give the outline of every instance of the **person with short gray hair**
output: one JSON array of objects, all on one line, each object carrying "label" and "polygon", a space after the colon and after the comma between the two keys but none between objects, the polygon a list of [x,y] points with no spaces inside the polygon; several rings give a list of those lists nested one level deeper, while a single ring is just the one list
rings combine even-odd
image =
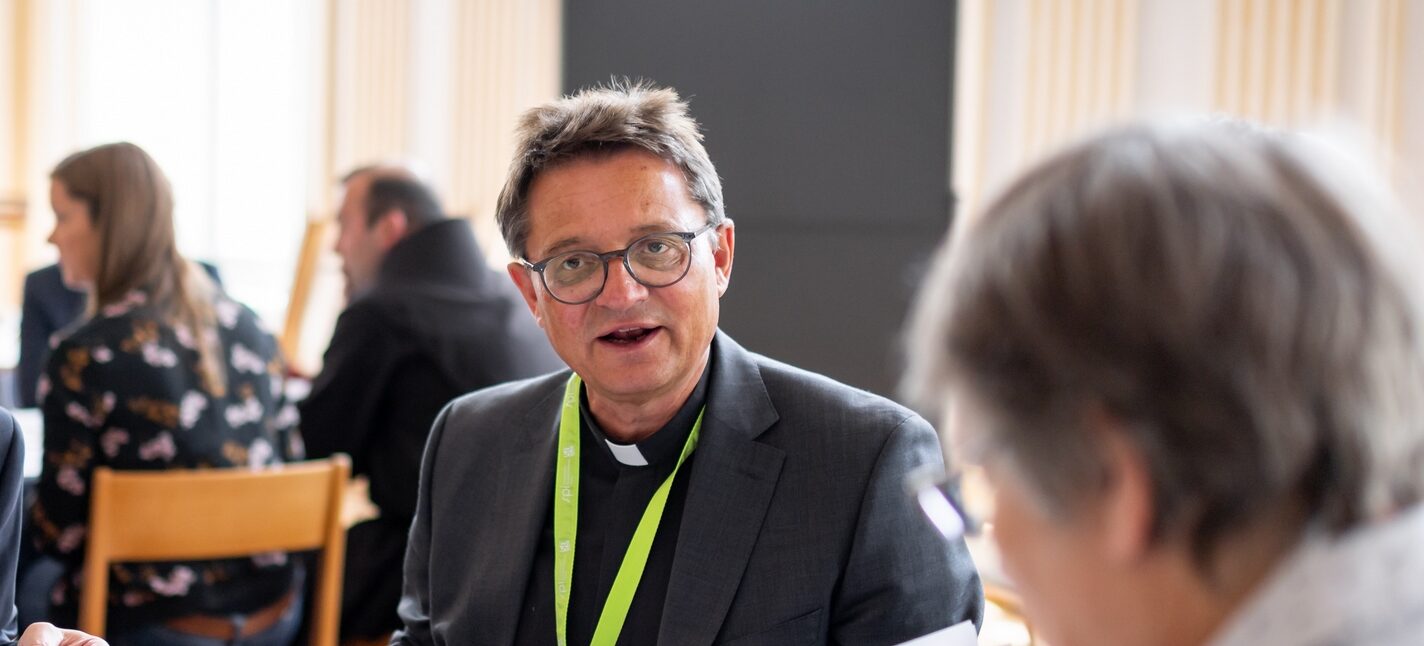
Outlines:
[{"label": "person with short gray hair", "polygon": [[397,644],[509,644],[895,644],[982,616],[982,590],[963,541],[943,542],[904,493],[904,476],[920,466],[940,467],[941,452],[931,425],[903,406],[745,350],[717,327],[721,296],[728,290],[735,248],[734,224],[724,215],[720,183],[686,106],[672,89],[622,84],[588,90],[536,107],[524,116],[498,218],[513,259],[507,272],[569,370],[476,392],[452,402],[437,420],[426,449],[406,565]]},{"label": "person with short gray hair", "polygon": [[1052,156],[1020,176],[977,217],[960,225],[923,290],[909,343],[916,349],[905,385],[947,413],[946,444],[957,461],[981,472],[994,507],[990,521],[1004,564],[1036,629],[1052,644],[1419,644],[1424,631],[1424,316],[1417,230],[1366,174],[1318,141],[1226,120],[1135,124],[1107,131]]}]

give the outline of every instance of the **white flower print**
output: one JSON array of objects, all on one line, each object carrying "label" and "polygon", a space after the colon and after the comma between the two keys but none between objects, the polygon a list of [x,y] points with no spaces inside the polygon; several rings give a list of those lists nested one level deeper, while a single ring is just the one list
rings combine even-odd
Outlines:
[{"label": "white flower print", "polygon": [[150,588],[161,595],[172,597],[186,595],[192,585],[197,579],[195,572],[187,566],[176,566],[166,580],[160,577],[151,577],[148,582]]},{"label": "white flower print", "polygon": [[292,404],[287,404],[281,408],[274,420],[274,426],[279,429],[290,428],[296,426],[300,420],[300,413],[296,406]]},{"label": "white flower print", "polygon": [[302,456],[306,454],[303,440],[300,433],[291,433],[288,437],[288,449],[289,455],[296,456]]},{"label": "white flower print", "polygon": [[154,439],[139,445],[139,459],[149,461],[161,460],[166,461],[172,461],[176,454],[176,446],[170,433],[165,431],[157,434]]},{"label": "white flower print", "polygon": [[156,343],[144,343],[142,346],[142,352],[144,361],[151,366],[163,368],[176,366],[178,362],[176,354],[170,349],[161,346]]},{"label": "white flower print", "polygon": [[76,496],[82,496],[85,491],[85,482],[74,467],[68,466],[64,466],[58,472],[56,478],[56,483],[61,489],[70,494]]},{"label": "white flower print", "polygon": [[196,348],[190,326],[178,324],[174,326],[173,330],[178,343],[186,348],[192,349]]},{"label": "white flower print", "polygon": [[239,371],[254,374],[261,374],[265,372],[266,365],[262,358],[252,351],[240,343],[234,343],[231,352],[230,362],[233,368]]},{"label": "white flower print", "polygon": [[105,364],[109,362],[113,359],[113,354],[111,349],[106,346],[101,345],[94,348],[92,352],[92,357],[95,362],[99,364]]},{"label": "white flower print", "polygon": [[227,423],[235,428],[261,420],[264,410],[256,398],[246,399],[243,403],[228,406],[225,412]]},{"label": "white flower print", "polygon": [[189,390],[183,397],[180,404],[180,415],[182,427],[186,429],[192,429],[208,405],[208,400],[206,396],[195,390]]},{"label": "white flower print", "polygon": [[37,382],[36,393],[37,400],[41,402],[48,396],[52,388],[51,382],[47,374],[42,374]]},{"label": "white flower print", "polygon": [[84,525],[72,525],[65,528],[61,533],[57,541],[57,548],[62,553],[70,553],[75,551],[81,544],[86,534],[86,529]]},{"label": "white flower print", "polygon": [[267,440],[258,437],[249,448],[248,455],[248,466],[251,468],[258,468],[267,464],[271,459],[274,453],[273,448]]},{"label": "white flower print", "polygon": [[89,410],[77,402],[69,402],[65,408],[65,413],[69,418],[82,424],[90,428],[94,428],[98,426],[93,415],[91,415]]},{"label": "white flower print", "polygon": [[268,552],[264,553],[254,554],[251,558],[254,564],[260,567],[269,567],[285,565],[288,560],[288,555],[283,552]]},{"label": "white flower print", "polygon": [[107,457],[112,458],[117,456],[119,449],[130,441],[130,436],[127,430],[119,428],[113,428],[104,432],[100,437],[100,444],[103,451]]},{"label": "white flower print", "polygon": [[82,424],[89,428],[97,428],[102,426],[108,415],[114,408],[116,401],[114,393],[108,392],[103,395],[98,403],[98,408],[92,411],[77,402],[69,402],[65,408],[65,413],[69,418]]},{"label": "white flower print", "polygon": [[236,302],[226,299],[219,299],[214,306],[214,310],[220,324],[227,329],[231,329],[235,328],[240,314],[240,307]]},{"label": "white flower print", "polygon": [[135,290],[128,293],[123,300],[105,307],[101,311],[101,315],[105,317],[117,317],[127,313],[136,307],[145,304],[147,300],[147,295],[143,292]]}]

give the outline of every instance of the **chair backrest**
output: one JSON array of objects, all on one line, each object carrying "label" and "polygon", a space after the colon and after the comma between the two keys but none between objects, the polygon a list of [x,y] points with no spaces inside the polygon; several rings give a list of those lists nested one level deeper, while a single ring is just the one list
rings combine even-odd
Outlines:
[{"label": "chair backrest", "polygon": [[322,550],[317,574],[311,625],[312,645],[329,646],[337,643],[342,570],[345,548],[345,532],[340,520],[344,489],[350,470],[349,458],[339,454],[329,459],[287,464],[259,471],[244,468],[154,471],[115,471],[105,467],[96,468],[93,475],[90,518],[80,603],[80,629],[95,635],[104,635],[109,568],[113,562],[217,559],[273,551]]}]

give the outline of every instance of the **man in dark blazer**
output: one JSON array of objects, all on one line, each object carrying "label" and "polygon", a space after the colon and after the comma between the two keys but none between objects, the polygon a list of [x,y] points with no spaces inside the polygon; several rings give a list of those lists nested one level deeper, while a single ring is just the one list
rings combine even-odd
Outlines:
[{"label": "man in dark blazer", "polygon": [[21,430],[8,411],[0,407],[0,644],[14,643],[18,636],[18,617],[15,605],[15,585],[20,548],[23,505],[24,442]]},{"label": "man in dark blazer", "polygon": [[962,540],[944,541],[926,521],[904,489],[907,474],[942,461],[933,429],[921,418],[890,401],[751,353],[717,329],[719,299],[729,285],[735,242],[733,223],[724,214],[719,180],[684,104],[671,89],[623,86],[585,91],[534,109],[523,118],[515,159],[499,201],[498,220],[512,256],[508,271],[569,371],[492,388],[457,399],[440,414],[427,445],[407,557],[398,644],[895,644],[981,615],[983,592]]},{"label": "man in dark blazer", "polygon": [[415,501],[420,458],[430,427],[440,409],[454,397],[490,385],[549,372],[563,366],[525,312],[519,296],[505,278],[486,264],[466,220],[446,217],[432,192],[406,170],[393,167],[365,167],[352,173],[344,180],[345,192],[338,216],[340,231],[336,249],[342,258],[349,304],[341,314],[310,396],[300,404],[301,426],[309,456],[320,457],[343,451],[352,457],[354,472],[369,479],[371,499],[379,509],[379,517],[353,526],[348,535],[342,618],[343,638],[368,638],[388,635],[399,626],[395,608],[400,596],[401,566]]}]

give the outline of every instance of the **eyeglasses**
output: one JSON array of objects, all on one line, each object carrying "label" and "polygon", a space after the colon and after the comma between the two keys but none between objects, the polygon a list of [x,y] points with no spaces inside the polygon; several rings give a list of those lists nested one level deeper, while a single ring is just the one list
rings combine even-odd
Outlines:
[{"label": "eyeglasses", "polygon": [[625,248],[604,253],[582,250],[561,253],[536,263],[520,260],[525,267],[539,274],[546,289],[552,297],[563,303],[573,305],[591,301],[604,291],[608,274],[608,261],[621,256],[626,271],[637,283],[650,288],[667,287],[680,281],[689,270],[692,253],[691,243],[698,236],[716,227],[716,223],[710,223],[697,231],[655,233],[638,238]]},{"label": "eyeglasses", "polygon": [[[988,511],[984,514],[974,513],[965,502],[967,496],[983,498],[990,496],[989,492],[979,490],[974,486],[969,487],[970,491],[966,494],[963,486],[966,482],[966,476],[959,471],[951,472],[932,469],[912,473],[907,479],[906,488],[916,500],[922,511],[944,538],[954,540],[966,536],[977,536],[984,530],[982,519],[988,517]],[[983,481],[981,476],[967,478],[971,484]]]}]

